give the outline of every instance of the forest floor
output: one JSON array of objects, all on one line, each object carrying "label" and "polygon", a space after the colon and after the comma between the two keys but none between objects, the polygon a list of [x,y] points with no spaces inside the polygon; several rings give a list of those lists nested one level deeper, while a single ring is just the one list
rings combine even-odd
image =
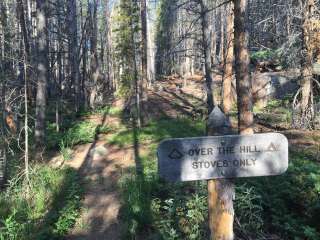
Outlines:
[{"label": "forest floor", "polygon": [[[66,239],[86,239],[90,240],[101,239],[108,239],[112,240],[116,239],[120,239],[121,227],[118,217],[119,210],[121,205],[120,194],[118,187],[118,181],[122,173],[129,167],[134,165],[133,148],[129,147],[124,149],[108,143],[106,140],[118,128],[121,123],[121,119],[117,116],[106,114],[96,114],[85,117],[85,120],[101,126],[108,126],[109,129],[114,129],[108,134],[96,134],[94,143],[76,146],[73,150],[73,156],[71,160],[66,163],[68,165],[79,170],[81,176],[85,181],[85,194],[83,202],[83,207],[81,215],[77,222],[75,227]],[[111,103],[113,108],[121,108],[124,104],[120,101],[115,101]]]},{"label": "forest floor", "polygon": [[[85,239],[89,240],[104,239],[112,240],[121,239],[123,231],[122,229],[127,227],[121,220],[122,202],[120,184],[121,178],[133,169],[137,169],[139,164],[136,159],[137,154],[148,155],[149,145],[156,146],[162,136],[167,136],[170,129],[162,129],[161,124],[152,130],[161,132],[159,139],[148,139],[137,145],[133,130],[133,136],[121,134],[133,128],[124,118],[122,112],[125,103],[120,100],[113,100],[110,104],[111,111],[85,116],[83,120],[90,121],[102,127],[109,127],[107,133],[96,133],[94,142],[73,147],[72,159],[66,162],[65,164],[77,169],[85,182],[85,193],[82,212],[75,226],[66,239],[73,240]],[[154,90],[148,91],[148,99],[144,105],[144,115],[148,121],[164,118],[173,119],[185,116],[190,119],[202,117],[206,111],[205,96],[201,77],[195,77],[188,81],[188,85],[183,86],[183,79],[169,77],[158,83]],[[320,131],[305,131],[293,130],[284,125],[271,122],[267,115],[259,116],[259,120],[255,126],[255,132],[266,132],[275,131],[284,133],[289,139],[290,148],[308,150],[318,162],[320,158]],[[236,128],[235,113],[232,122]],[[277,115],[272,110],[272,119]],[[52,163],[58,160],[53,158]],[[167,131],[164,135],[163,131]]]}]

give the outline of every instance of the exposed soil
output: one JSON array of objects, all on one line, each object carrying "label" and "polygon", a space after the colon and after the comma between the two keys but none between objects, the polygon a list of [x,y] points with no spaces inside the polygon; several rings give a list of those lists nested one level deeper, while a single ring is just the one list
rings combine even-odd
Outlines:
[{"label": "exposed soil", "polygon": [[[78,169],[85,183],[85,196],[83,202],[83,209],[82,214],[75,227],[66,238],[70,240],[78,240],[82,239],[91,240],[116,240],[120,239],[121,229],[122,228],[118,214],[121,206],[120,197],[120,192],[118,186],[118,181],[122,173],[126,171],[129,167],[134,166],[133,147],[124,148],[120,148],[116,146],[108,144],[106,140],[107,135],[97,135],[95,141],[90,144],[80,145],[74,148],[73,158],[65,164]],[[121,119],[116,117],[95,115],[85,119],[98,123],[102,126],[106,125],[111,128],[120,125]]]}]

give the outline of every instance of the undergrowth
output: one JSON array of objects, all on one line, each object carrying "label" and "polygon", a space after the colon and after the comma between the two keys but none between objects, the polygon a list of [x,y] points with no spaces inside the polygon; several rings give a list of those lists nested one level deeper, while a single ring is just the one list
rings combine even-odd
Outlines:
[{"label": "undergrowth", "polygon": [[99,107],[94,111],[83,112],[79,114],[83,119],[76,121],[70,121],[70,119],[65,119],[61,124],[59,133],[56,130],[56,123],[48,123],[46,145],[47,149],[59,150],[62,156],[65,161],[72,159],[72,147],[79,144],[92,143],[95,139],[96,135],[102,133],[107,133],[111,131],[110,127],[86,118],[91,115],[94,115],[102,117],[107,115],[112,116],[117,116],[121,113],[121,109],[114,107],[107,106],[103,107]]},{"label": "undergrowth", "polygon": [[[159,179],[157,172],[157,166],[156,149],[158,144],[162,139],[174,137],[182,137],[203,136],[205,127],[202,120],[194,121],[184,118],[180,119],[164,119],[154,120],[134,134],[129,124],[126,129],[112,136],[109,141],[120,146],[133,145],[134,140],[138,142],[140,146],[147,146],[147,150],[138,159],[143,167],[143,174],[138,174],[134,168],[130,173],[123,175],[120,183],[123,201],[122,218],[126,225],[127,231],[123,234],[123,239],[136,239],[137,235],[147,239],[209,239],[209,233],[207,225],[207,197],[206,182],[177,183],[173,184]],[[320,239],[320,227],[318,219],[320,212],[320,166],[303,151],[301,152],[291,152],[289,171],[282,176],[245,179],[236,180],[235,219],[235,232],[238,239],[265,239],[269,236],[277,236],[281,239],[308,240]]]},{"label": "undergrowth", "polygon": [[80,184],[79,178],[76,170],[70,168],[54,169],[43,164],[35,164],[30,171],[30,181],[28,185],[24,180],[23,174],[18,174],[8,182],[8,186],[4,192],[0,193],[0,239],[4,240],[55,239],[63,239],[63,236],[71,229],[79,215],[83,190]]}]

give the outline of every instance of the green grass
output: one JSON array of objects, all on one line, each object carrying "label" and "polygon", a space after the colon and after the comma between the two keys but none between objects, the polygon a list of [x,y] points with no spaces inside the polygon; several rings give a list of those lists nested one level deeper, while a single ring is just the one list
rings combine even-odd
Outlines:
[{"label": "green grass", "polygon": [[47,130],[47,134],[46,145],[48,149],[56,149],[62,145],[66,147],[71,147],[78,144],[93,142],[96,132],[98,129],[98,124],[91,122],[88,120],[84,120],[82,121],[73,123],[59,132],[56,131],[54,124],[49,124]]},{"label": "green grass", "polygon": [[28,194],[26,182],[22,182],[18,177],[12,179],[6,191],[0,194],[0,240],[36,239],[38,240],[45,239],[63,239],[63,237],[70,229],[74,224],[79,215],[83,190],[80,184],[79,177],[76,171],[70,168],[56,169],[51,168],[43,164],[38,164],[33,166],[30,175],[29,193]]},{"label": "green grass", "polygon": [[[166,138],[177,138],[197,136],[203,136],[205,129],[204,123],[200,120],[193,120],[185,118],[171,119],[167,119],[163,118],[163,119],[151,121],[148,125],[138,130],[138,138],[139,142],[151,141],[155,142],[159,142]],[[120,146],[131,145],[133,142],[133,135],[131,127],[126,127],[125,129],[114,135],[109,138],[108,140],[111,144],[115,144]]]},{"label": "green grass", "polygon": [[[132,145],[135,137],[141,146],[147,146],[148,151],[138,158],[143,167],[143,175],[137,175],[134,168],[128,173],[123,175],[120,185],[124,204],[122,217],[127,230],[124,234],[123,239],[133,239],[137,236],[142,236],[146,239],[208,239],[207,217],[206,182],[180,183],[173,184],[159,179],[157,172],[157,165],[156,150],[159,142],[166,138],[203,136],[205,127],[202,120],[192,121],[186,118],[174,119],[169,119],[154,120],[134,134],[129,125],[122,131],[112,136],[109,141],[122,147]],[[236,198],[235,202],[236,216],[240,223],[235,225],[236,236],[246,236],[252,239],[263,239],[267,236],[275,234],[285,239],[319,239],[320,225],[317,219],[320,214],[320,165],[305,152],[291,152],[289,171],[284,176],[242,179],[236,180]]]},{"label": "green grass", "polygon": [[282,100],[272,99],[274,100],[269,100],[266,106],[262,108],[255,105],[253,109],[253,112],[257,115],[259,119],[261,119],[267,123],[276,126],[280,126],[288,128],[291,126],[292,117],[291,106],[290,100],[292,96],[288,95],[289,96],[285,96]]}]

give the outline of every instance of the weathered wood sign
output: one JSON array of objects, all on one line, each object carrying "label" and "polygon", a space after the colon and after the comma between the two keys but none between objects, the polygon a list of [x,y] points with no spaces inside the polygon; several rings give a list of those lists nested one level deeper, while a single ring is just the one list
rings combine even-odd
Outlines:
[{"label": "weathered wood sign", "polygon": [[189,181],[228,178],[250,177],[279,175],[285,172],[288,167],[288,140],[284,135],[277,133],[268,133],[264,134],[258,134],[245,136],[235,135],[190,138],[165,140],[159,145],[158,152],[158,167],[160,176],[171,181]]}]

